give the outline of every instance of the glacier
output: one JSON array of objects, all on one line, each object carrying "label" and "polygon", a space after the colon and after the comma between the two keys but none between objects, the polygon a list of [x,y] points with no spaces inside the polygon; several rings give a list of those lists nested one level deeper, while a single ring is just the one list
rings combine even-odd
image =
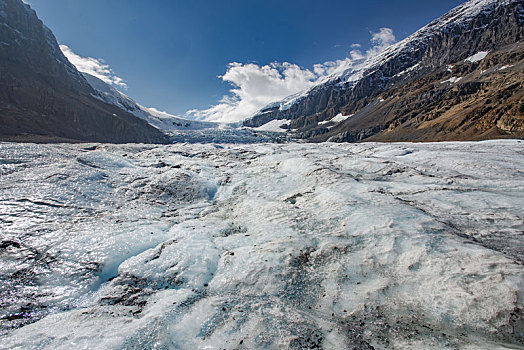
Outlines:
[{"label": "glacier", "polygon": [[50,145],[0,143],[0,349],[511,349],[523,349],[524,225],[524,143],[516,139],[483,142],[322,144],[303,143],[131,145],[88,144]]}]

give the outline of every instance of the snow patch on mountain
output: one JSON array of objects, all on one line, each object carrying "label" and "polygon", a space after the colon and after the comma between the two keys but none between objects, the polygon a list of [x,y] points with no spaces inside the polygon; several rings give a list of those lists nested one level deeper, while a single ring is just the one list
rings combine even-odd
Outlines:
[{"label": "snow patch on mountain", "polygon": [[273,120],[259,127],[258,127],[254,129],[264,131],[279,132],[286,132],[287,130],[282,128],[282,126],[286,125],[292,120]]},{"label": "snow patch on mountain", "polygon": [[396,74],[395,77],[398,77],[404,75],[408,73],[416,70],[420,67],[420,63],[418,63],[408,68],[401,72]]},{"label": "snow patch on mountain", "polygon": [[341,114],[343,113],[339,113],[334,117],[332,119],[319,122],[318,125],[330,124],[334,123],[334,124],[327,127],[329,129],[333,128],[336,125],[333,125],[341,122],[353,116],[354,114],[349,115],[345,116]]},{"label": "snow patch on mountain", "polygon": [[330,120],[336,123],[341,122],[353,116],[353,114],[344,116],[342,113],[340,113]]},{"label": "snow patch on mountain", "polygon": [[443,84],[447,83],[451,83],[453,84],[458,82],[464,78],[462,77],[452,77],[448,79],[439,83]]},{"label": "snow patch on mountain", "polygon": [[465,59],[465,62],[475,63],[483,60],[489,53],[489,51],[481,51]]}]

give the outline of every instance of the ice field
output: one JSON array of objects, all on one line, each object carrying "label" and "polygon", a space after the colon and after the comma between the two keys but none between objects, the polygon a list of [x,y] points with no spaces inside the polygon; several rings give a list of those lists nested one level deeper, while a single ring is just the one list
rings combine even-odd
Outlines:
[{"label": "ice field", "polygon": [[178,144],[165,146],[85,144],[71,145],[45,145],[0,143],[0,349],[372,349],[524,349],[524,142],[515,140],[459,143],[393,144]]}]

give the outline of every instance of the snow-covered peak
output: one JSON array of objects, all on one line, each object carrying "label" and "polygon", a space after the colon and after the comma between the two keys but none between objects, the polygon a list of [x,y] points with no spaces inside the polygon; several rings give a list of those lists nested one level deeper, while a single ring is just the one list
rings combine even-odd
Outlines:
[{"label": "snow-covered peak", "polygon": [[97,93],[96,97],[103,100],[105,102],[119,107],[127,111],[132,112],[135,110],[139,109],[138,105],[131,98],[124,94],[119,91],[115,88],[96,77],[87,73],[82,73],[83,75],[91,86]]},{"label": "snow-covered peak", "polygon": [[106,83],[100,79],[89,74],[83,73],[84,77],[95,91],[94,97],[100,99],[106,103],[114,105],[146,121],[150,124],[161,130],[167,131],[180,130],[196,130],[224,128],[230,127],[228,124],[198,121],[184,119],[156,109],[151,107],[145,107],[139,104],[129,97],[112,86]]},{"label": "snow-covered peak", "polygon": [[404,59],[399,68],[398,72],[394,72],[394,76],[398,77],[410,72],[424,68],[420,61],[414,59],[412,53],[424,48],[431,38],[437,33],[442,32],[451,26],[465,26],[465,24],[481,13],[490,13],[498,6],[503,6],[520,0],[470,0],[455,8],[436,20],[425,26],[407,38],[392,45],[384,49],[376,55],[372,55],[366,58],[355,60],[348,60],[336,71],[322,79],[309,89],[288,97],[280,102],[277,102],[265,107],[262,111],[266,111],[273,108],[278,107],[282,111],[290,109],[293,105],[307,97],[313,90],[318,89],[336,82],[347,87],[353,86],[366,76],[375,71],[381,66],[398,57],[404,56]]},{"label": "snow-covered peak", "polygon": [[499,5],[508,4],[518,0],[470,0],[452,10],[443,16],[427,25],[405,39],[388,47],[378,54],[369,58],[362,62],[357,62],[342,73],[335,74],[329,77],[330,80],[342,78],[343,82],[351,82],[358,81],[365,71],[371,71],[375,68],[400,54],[403,50],[413,50],[421,44],[427,42],[428,38],[445,29],[450,25],[461,25],[476,16],[482,12],[491,12],[495,6]]}]

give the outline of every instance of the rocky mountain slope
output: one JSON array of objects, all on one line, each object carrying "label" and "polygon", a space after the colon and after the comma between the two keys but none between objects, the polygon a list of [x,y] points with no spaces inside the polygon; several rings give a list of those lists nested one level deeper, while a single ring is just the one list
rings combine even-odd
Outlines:
[{"label": "rocky mountain slope", "polygon": [[118,107],[146,121],[157,128],[165,131],[176,130],[196,130],[211,129],[223,127],[227,127],[228,125],[220,123],[190,120],[177,117],[173,115],[150,108],[142,106],[128,96],[101,80],[87,73],[81,73],[95,91],[95,96],[105,102]]},{"label": "rocky mountain slope", "polygon": [[297,132],[301,137],[314,141],[409,141],[481,139],[524,136],[523,59],[524,11],[523,2],[516,0],[471,0],[456,8],[411,36],[363,62],[355,62],[341,74],[333,76],[306,92],[267,107],[243,123],[247,126],[257,127],[275,120],[283,120],[283,127]]},{"label": "rocky mountain slope", "polygon": [[142,106],[126,95],[99,79],[89,74],[83,73],[85,78],[95,91],[93,96],[105,102],[115,106],[140,118],[162,131],[170,137],[171,142],[210,143],[251,143],[282,142],[291,139],[291,135],[262,128],[261,130],[253,130],[250,128],[241,127],[241,123],[223,123],[200,121],[184,119],[155,109]]},{"label": "rocky mountain slope", "polygon": [[38,18],[34,11],[20,0],[0,0],[0,89],[0,139],[36,141],[70,140],[116,142],[139,142],[160,143],[168,141],[164,134],[141,119],[113,105],[108,104],[93,96],[95,92],[73,65],[69,63],[60,50],[53,34]]}]

